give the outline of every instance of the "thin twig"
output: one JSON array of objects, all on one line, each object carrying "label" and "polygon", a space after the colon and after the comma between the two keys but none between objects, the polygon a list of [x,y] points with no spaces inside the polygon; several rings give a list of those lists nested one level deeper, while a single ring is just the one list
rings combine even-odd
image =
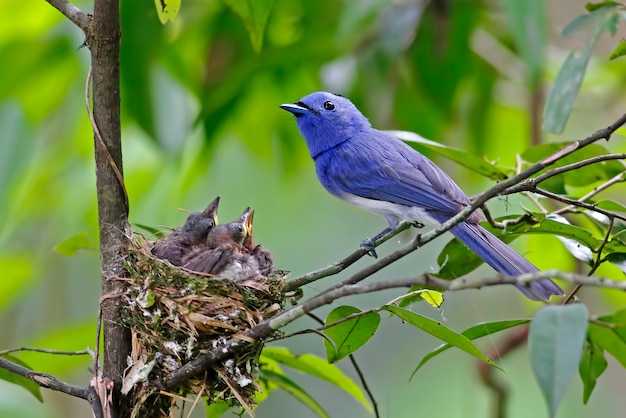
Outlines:
[{"label": "thin twig", "polygon": [[[368,254],[369,250],[365,248],[361,247],[344,258],[328,266],[308,273],[290,280],[285,285],[285,291],[290,292],[295,290],[322,278],[334,275],[346,269],[364,256]],[[398,234],[411,227],[411,223],[404,222],[377,241],[373,243],[375,247],[377,247]]]},{"label": "thin twig", "polygon": [[[536,188],[533,192],[570,205],[573,207],[578,207],[582,208],[602,214],[610,218],[616,218],[621,220],[626,221],[626,216],[621,215],[614,212],[609,211],[598,208],[596,205],[583,202],[579,200],[576,200],[541,189]],[[557,214],[564,210],[563,209],[558,210],[553,213]]]},{"label": "thin twig", "polygon": [[[375,418],[380,418],[377,402],[373,395],[373,394],[368,385],[364,375],[353,354],[351,354],[348,356],[358,376],[360,381],[370,400],[372,404],[375,414]],[[320,318],[315,315],[310,313],[309,316],[323,326],[324,326],[324,321]]]},{"label": "thin twig", "polygon": [[[624,171],[598,186],[588,193],[577,200],[579,202],[583,202],[591,198],[615,184],[624,181]],[[573,210],[575,205],[573,204],[563,208],[555,212],[557,214],[563,212],[567,212]],[[595,211],[601,213],[597,208],[594,208]],[[613,214],[613,216],[620,217]]]},{"label": "thin twig", "polygon": [[620,154],[609,154],[596,156],[550,170],[536,177],[527,179],[519,184],[511,187],[507,189],[506,194],[514,193],[525,190],[528,190],[527,187],[534,187],[546,180],[557,175],[589,165],[604,161],[613,160],[620,160],[626,158],[626,153]]},{"label": "thin twig", "polygon": [[7,354],[14,352],[21,351],[30,351],[43,353],[57,355],[65,355],[69,356],[80,355],[93,355],[93,351],[89,348],[85,349],[86,350],[73,351],[53,350],[34,347],[19,347],[17,348],[9,349],[0,351],[0,355]]},{"label": "thin twig", "polygon": [[[608,242],[610,238],[612,231],[614,223],[614,218],[610,216],[609,220],[609,224],[603,240],[598,249],[594,264],[590,270],[587,274],[588,276],[592,276],[599,267],[603,261],[602,257],[602,253],[604,248]],[[582,284],[576,284],[573,289],[569,292],[562,302],[563,305],[569,303],[575,296],[582,287]]]},{"label": "thin twig", "polygon": [[44,0],[47,2],[59,11],[83,31],[87,31],[91,22],[91,16],[80,9],[73,4],[66,0]]},{"label": "thin twig", "polygon": [[[507,416],[506,411],[506,406],[508,401],[509,389],[507,385],[496,377],[493,371],[493,367],[489,364],[479,360],[476,364],[479,376],[484,384],[493,391],[495,398],[495,405],[493,417],[500,418],[504,418]],[[491,350],[485,354],[488,359],[495,361],[503,357],[516,348],[522,345],[527,339],[529,327],[525,325],[516,328],[503,340]]]}]

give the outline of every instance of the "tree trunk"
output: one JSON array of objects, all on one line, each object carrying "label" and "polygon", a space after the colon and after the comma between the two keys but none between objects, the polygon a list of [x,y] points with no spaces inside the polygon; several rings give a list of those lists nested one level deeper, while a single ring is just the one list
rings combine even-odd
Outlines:
[{"label": "tree trunk", "polygon": [[125,276],[124,257],[127,253],[126,236],[128,213],[128,204],[123,182],[121,135],[120,120],[120,90],[119,59],[121,35],[119,13],[119,0],[95,0],[93,20],[87,42],[92,54],[93,98],[94,119],[98,130],[94,129],[95,156],[97,184],[102,282],[102,312],[104,337],[103,356],[103,377],[112,379],[115,383],[115,389],[113,397],[113,416],[123,417],[128,415],[129,407],[120,394],[121,383],[127,357],[130,353],[130,333],[119,324],[120,308],[120,298],[115,296],[121,294],[125,287],[124,282],[115,279]]}]

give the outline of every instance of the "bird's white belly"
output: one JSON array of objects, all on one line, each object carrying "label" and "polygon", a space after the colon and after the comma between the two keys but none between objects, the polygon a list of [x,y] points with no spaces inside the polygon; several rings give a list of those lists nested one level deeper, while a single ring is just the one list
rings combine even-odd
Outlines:
[{"label": "bird's white belly", "polygon": [[421,208],[402,205],[384,201],[369,199],[351,194],[344,194],[341,197],[348,202],[368,211],[375,213],[384,217],[389,221],[389,217],[406,221],[413,222],[417,221],[423,224],[439,227],[440,223],[427,214],[425,210]]}]

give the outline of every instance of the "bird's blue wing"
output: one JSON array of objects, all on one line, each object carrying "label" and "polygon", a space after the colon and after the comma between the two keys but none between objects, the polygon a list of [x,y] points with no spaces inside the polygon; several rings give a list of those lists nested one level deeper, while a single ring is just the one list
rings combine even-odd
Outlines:
[{"label": "bird's blue wing", "polygon": [[318,176],[323,185],[332,193],[339,195],[347,193],[370,199],[385,201],[408,206],[414,206],[445,214],[454,215],[470,203],[468,198],[449,176],[427,158],[399,140],[377,130],[372,130],[348,141],[321,156],[316,161]]}]

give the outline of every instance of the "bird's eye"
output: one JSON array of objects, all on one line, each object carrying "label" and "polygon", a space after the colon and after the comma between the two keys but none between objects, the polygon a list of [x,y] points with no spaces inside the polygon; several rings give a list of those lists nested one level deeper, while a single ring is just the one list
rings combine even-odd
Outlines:
[{"label": "bird's eye", "polygon": [[334,103],[330,101],[325,101],[323,105],[324,109],[331,111],[335,109],[335,107]]}]

